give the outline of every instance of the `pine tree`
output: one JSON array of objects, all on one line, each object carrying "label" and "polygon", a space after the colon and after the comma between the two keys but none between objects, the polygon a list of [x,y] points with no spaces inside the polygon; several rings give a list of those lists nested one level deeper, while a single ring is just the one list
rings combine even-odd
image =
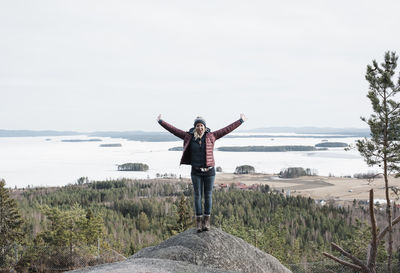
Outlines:
[{"label": "pine tree", "polygon": [[75,204],[69,209],[65,210],[61,210],[57,207],[50,207],[46,205],[42,206],[41,211],[47,217],[46,228],[35,237],[33,244],[31,248],[35,252],[28,253],[25,258],[28,264],[36,266],[44,264],[50,267],[59,268],[74,268],[78,266],[77,262],[87,260],[94,255],[98,255],[98,244],[104,237],[104,225],[100,216],[94,214],[91,209],[84,210],[79,204]]},{"label": "pine tree", "polygon": [[15,200],[11,198],[9,190],[5,188],[5,180],[0,180],[0,241],[0,268],[4,268],[10,266],[10,254],[12,253],[14,244],[20,240],[23,236],[21,229],[23,222],[22,218],[19,213]]},{"label": "pine tree", "polygon": [[137,226],[138,224],[138,229],[143,232],[144,231],[148,230],[150,226],[148,217],[145,212],[141,212],[139,215],[138,219],[137,222],[138,220]]},{"label": "pine tree", "polygon": [[[391,203],[389,189],[389,175],[394,173],[398,176],[400,169],[400,102],[396,101],[398,93],[400,92],[400,76],[396,84],[392,79],[395,74],[398,58],[395,52],[386,52],[384,58],[384,62],[379,65],[374,59],[373,64],[367,66],[366,80],[369,82],[369,91],[367,96],[371,101],[373,112],[368,120],[364,117],[360,118],[369,125],[371,133],[369,139],[358,140],[356,144],[360,153],[364,158],[368,165],[373,166],[378,165],[383,171],[384,181],[385,185],[387,226],[380,231],[378,228],[374,210],[374,193],[372,189],[370,190],[369,205],[371,239],[369,240],[366,253],[366,262],[359,259],[355,253],[351,253],[332,242],[332,247],[351,260],[351,263],[325,252],[322,254],[342,264],[362,272],[369,273],[376,273],[376,261],[379,254],[379,247],[387,232],[388,253],[387,272],[392,273],[393,225],[400,223],[400,215],[393,220],[392,219]],[[368,241],[364,235],[363,236],[364,240]],[[355,240],[354,244],[358,244]]]},{"label": "pine tree", "polygon": [[182,193],[178,206],[178,213],[177,230],[178,232],[182,232],[186,230],[192,224],[190,220],[191,217],[189,211],[189,207],[187,201],[187,200],[183,194]]},{"label": "pine tree", "polygon": [[85,238],[84,226],[85,220],[85,212],[79,205],[75,204],[70,210],[66,210],[64,211],[57,208],[51,208],[47,206],[43,206],[42,209],[43,213],[47,216],[47,218],[50,222],[48,230],[42,232],[38,235],[44,242],[50,246],[54,247],[58,250],[67,247],[69,250],[71,256],[74,248],[84,242]]},{"label": "pine tree", "polygon": [[86,239],[86,243],[89,245],[97,244],[98,240],[104,237],[104,222],[100,215],[94,215],[91,209],[90,208],[86,210],[86,218],[83,222],[83,228],[85,235]]},{"label": "pine tree", "polygon": [[391,272],[392,250],[393,241],[392,230],[392,218],[391,203],[389,189],[389,174],[394,173],[399,173],[400,169],[400,102],[396,100],[400,91],[400,76],[395,84],[393,78],[397,64],[398,57],[395,52],[386,52],[384,58],[384,62],[379,65],[375,59],[372,64],[367,66],[366,80],[369,82],[369,91],[367,96],[371,101],[373,112],[368,120],[365,118],[360,118],[369,125],[371,133],[371,138],[357,141],[357,147],[360,153],[365,159],[368,165],[373,166],[378,165],[383,171],[385,187],[386,202],[387,200],[386,210],[388,229],[388,272]]},{"label": "pine tree", "polygon": [[174,224],[167,224],[167,228],[170,234],[171,235],[175,235],[184,231],[189,228],[192,224],[190,210],[190,206],[189,206],[187,198],[182,193],[180,197],[175,203],[177,207],[177,213],[173,220]]}]

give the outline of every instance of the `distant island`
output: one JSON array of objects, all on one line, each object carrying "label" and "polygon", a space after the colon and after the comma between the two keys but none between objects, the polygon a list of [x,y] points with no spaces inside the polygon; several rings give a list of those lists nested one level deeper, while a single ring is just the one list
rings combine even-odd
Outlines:
[{"label": "distant island", "polygon": [[281,152],[300,151],[313,151],[320,150],[313,146],[307,146],[295,145],[293,146],[226,146],[217,148],[218,151],[233,152]]},{"label": "distant island", "polygon": [[122,144],[118,143],[112,143],[110,144],[101,144],[98,146],[103,147],[122,147]]},{"label": "distant island", "polygon": [[60,141],[64,142],[100,142],[103,140],[99,139],[65,139]]},{"label": "distant island", "polygon": [[126,164],[118,165],[118,171],[148,171],[149,167],[147,164],[139,163],[124,163]]},{"label": "distant island", "polygon": [[346,147],[350,146],[346,143],[340,142],[322,142],[324,143],[319,143],[315,145],[315,147],[319,147],[332,148]]},{"label": "distant island", "polygon": [[173,147],[168,149],[168,151],[183,151],[183,147],[181,146],[177,147]]}]

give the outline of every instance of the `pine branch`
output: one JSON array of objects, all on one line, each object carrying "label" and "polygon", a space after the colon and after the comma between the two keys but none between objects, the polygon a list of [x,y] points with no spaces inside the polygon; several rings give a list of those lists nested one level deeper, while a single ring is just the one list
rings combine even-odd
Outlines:
[{"label": "pine branch", "polygon": [[377,86],[373,89],[375,90],[370,90],[380,96],[383,100],[384,99],[384,95],[382,94],[381,93],[381,89],[383,89],[381,85],[378,83],[377,82]]},{"label": "pine branch", "polygon": [[380,112],[376,113],[378,114],[379,118],[381,121],[386,119],[384,118],[386,117],[382,116],[382,113]]},{"label": "pine branch", "polygon": [[[384,158],[384,156],[378,153],[376,153],[367,151],[363,153],[366,155],[368,156],[366,157],[375,157],[380,159],[381,160],[385,159]],[[374,165],[376,164],[375,162]]]},{"label": "pine branch", "polygon": [[327,257],[341,264],[352,268],[359,271],[362,270],[362,267],[359,266],[352,263],[350,263],[341,259],[338,258],[328,253],[324,252],[322,254]]},{"label": "pine branch", "polygon": [[388,114],[390,115],[398,109],[400,108],[400,103],[399,103],[394,107],[393,108]]},{"label": "pine branch", "polygon": [[387,160],[390,160],[398,158],[398,154],[394,154],[392,155],[387,157]]}]

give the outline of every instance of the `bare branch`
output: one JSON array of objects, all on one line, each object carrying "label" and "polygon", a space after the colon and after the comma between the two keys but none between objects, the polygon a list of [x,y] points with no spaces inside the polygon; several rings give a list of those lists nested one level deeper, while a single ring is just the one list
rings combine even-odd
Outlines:
[{"label": "bare branch", "polygon": [[340,252],[345,256],[349,258],[357,265],[365,269],[366,267],[366,265],[359,259],[346,251],[339,246],[334,243],[331,243],[332,247],[339,251]]},{"label": "bare branch", "polygon": [[362,270],[362,267],[348,262],[338,258],[328,253],[324,252],[322,254],[327,257],[341,264],[352,268],[359,271]]},{"label": "bare branch", "polygon": [[395,195],[399,197],[400,193],[400,188],[395,186],[391,186],[389,187]]},{"label": "bare branch", "polygon": [[[387,231],[389,230],[389,226],[387,226],[379,233],[378,237],[378,241],[382,240],[384,236],[385,236]],[[395,218],[392,222],[392,226],[393,226],[400,222],[400,214],[399,216]]]},{"label": "bare branch", "polygon": [[373,181],[374,183],[375,178],[380,177],[378,176],[383,175],[383,173],[378,173],[374,175],[373,176],[366,179],[368,183],[369,186]]}]

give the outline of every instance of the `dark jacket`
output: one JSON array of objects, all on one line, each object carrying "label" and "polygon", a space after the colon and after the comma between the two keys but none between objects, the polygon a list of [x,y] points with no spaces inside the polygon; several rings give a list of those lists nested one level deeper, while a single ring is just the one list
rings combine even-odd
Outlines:
[{"label": "dark jacket", "polygon": [[[205,136],[206,146],[206,166],[208,167],[215,166],[214,155],[213,157],[214,144],[216,140],[222,137],[231,132],[242,124],[244,120],[240,119],[233,123],[219,130],[211,132],[209,128],[206,128]],[[164,121],[160,119],[159,124],[167,130],[179,138],[183,139],[184,143],[183,144],[183,153],[181,159],[180,164],[184,164],[191,165],[191,160],[189,148],[190,143],[193,136],[194,128],[192,128],[187,132],[183,131]]]}]

